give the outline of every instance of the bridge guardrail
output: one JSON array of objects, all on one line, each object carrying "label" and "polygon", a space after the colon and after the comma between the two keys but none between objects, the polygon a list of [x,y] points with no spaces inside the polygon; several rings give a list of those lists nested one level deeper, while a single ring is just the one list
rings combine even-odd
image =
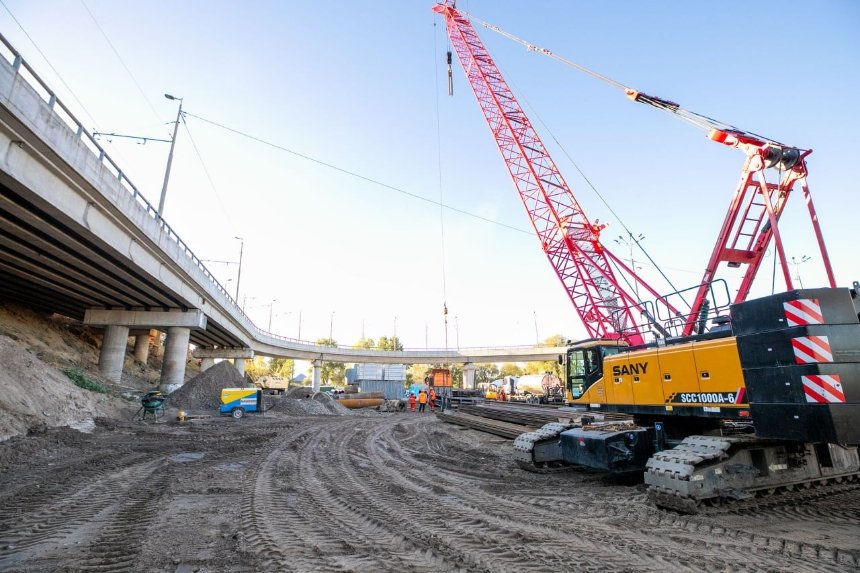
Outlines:
[{"label": "bridge guardrail", "polygon": [[169,239],[173,240],[225,298],[236,314],[244,318],[258,333],[263,333],[244,312],[233,297],[229,293],[216,279],[190,248],[166,222],[163,218],[159,217],[156,209],[143,195],[115,161],[109,156],[105,150],[69,109],[2,34],[0,34],[0,42],[5,49],[3,55],[16,71],[43,99],[52,111],[78,138],[118,180],[125,190],[131,194],[136,203],[146,211],[166,233]]}]

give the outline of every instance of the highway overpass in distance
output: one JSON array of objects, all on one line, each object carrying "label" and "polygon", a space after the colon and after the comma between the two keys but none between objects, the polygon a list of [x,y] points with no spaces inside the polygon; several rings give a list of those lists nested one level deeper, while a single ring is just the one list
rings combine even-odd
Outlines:
[{"label": "highway overpass in distance", "polygon": [[256,326],[183,240],[172,229],[99,144],[6,39],[0,36],[0,263],[0,298],[44,311],[61,314],[105,330],[99,364],[106,377],[119,382],[129,336],[136,336],[135,355],[145,361],[151,329],[167,332],[161,384],[182,383],[189,343],[201,359],[233,358],[242,372],[245,360],[256,355],[311,360],[318,369],[320,361],[396,363],[447,363],[458,364],[554,360],[564,348],[536,347],[386,351],[345,347],[326,347],[269,333]]}]

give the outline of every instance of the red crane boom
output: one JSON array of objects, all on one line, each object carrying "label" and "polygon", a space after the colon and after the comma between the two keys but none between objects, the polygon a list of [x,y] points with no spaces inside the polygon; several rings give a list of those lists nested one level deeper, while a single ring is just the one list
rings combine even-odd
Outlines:
[{"label": "red crane boom", "polygon": [[[685,109],[675,103],[637,91],[481,21],[484,26],[526,46],[529,50],[549,56],[622,90],[631,100],[651,105],[707,130],[711,140],[741,149],[748,157],[701,282],[687,312],[680,312],[598,241],[603,226],[589,222],[468,19],[448,1],[435,5],[433,10],[445,18],[448,34],[546,254],[591,337],[622,338],[635,345],[644,342],[642,327],[634,320],[634,310],[645,316],[644,324],[666,336],[672,331],[686,336],[700,331],[709,312],[709,297],[719,264],[746,268],[733,303],[745,301],[769,244],[773,241],[787,290],[794,289],[778,225],[788,198],[796,183],[801,186],[830,287],[835,287],[835,280],[807,183],[805,159],[812,151],[790,147]],[[611,265],[622,270],[625,278],[654,296],[653,304],[643,304],[620,285]],[[775,183],[767,181],[765,170],[779,169],[780,180]]]},{"label": "red crane boom", "polygon": [[[590,337],[613,339],[622,338],[634,345],[645,341],[632,311],[639,302],[619,285],[611,264],[615,259],[598,240],[603,226],[589,221],[468,19],[464,17],[450,4],[437,4],[433,9],[445,18],[448,34],[525,207],[545,253],[565,288]],[[656,298],[660,296],[637,276],[633,278]]]}]

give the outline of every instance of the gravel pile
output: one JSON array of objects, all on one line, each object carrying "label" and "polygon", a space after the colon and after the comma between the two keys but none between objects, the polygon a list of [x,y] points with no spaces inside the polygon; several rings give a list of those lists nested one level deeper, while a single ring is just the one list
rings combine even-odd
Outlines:
[{"label": "gravel pile", "polygon": [[322,404],[334,415],[352,415],[354,412],[338,403],[328,393],[318,393],[312,398]]},{"label": "gravel pile", "polygon": [[275,400],[271,408],[273,412],[284,413],[291,416],[352,415],[352,411],[336,403],[327,393],[314,393],[310,388],[301,388]]},{"label": "gravel pile", "polygon": [[299,399],[286,397],[278,400],[273,406],[271,411],[287,414],[291,416],[307,416],[332,415],[332,412],[321,403],[309,398],[301,398]]},{"label": "gravel pile", "polygon": [[168,396],[166,402],[166,406],[191,412],[208,413],[218,409],[220,405],[220,393],[223,388],[240,388],[246,386],[243,377],[229,361],[222,361],[187,382]]}]

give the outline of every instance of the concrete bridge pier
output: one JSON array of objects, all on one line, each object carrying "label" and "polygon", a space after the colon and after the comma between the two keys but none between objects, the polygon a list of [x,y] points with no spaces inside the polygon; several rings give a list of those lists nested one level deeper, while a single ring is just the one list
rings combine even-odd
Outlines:
[{"label": "concrete bridge pier", "polygon": [[463,374],[463,389],[471,389],[475,388],[475,378],[476,366],[472,363],[465,363],[462,370]]},{"label": "concrete bridge pier", "polygon": [[107,379],[113,382],[120,382],[128,339],[129,327],[120,325],[110,325],[105,328],[98,364],[99,370],[104,374]]},{"label": "concrete bridge pier", "polygon": [[135,360],[143,364],[146,364],[148,360],[150,343],[150,332],[148,328],[145,332],[139,332],[135,334],[134,354]]},{"label": "concrete bridge pier", "polygon": [[191,328],[173,326],[167,329],[167,336],[165,342],[164,356],[161,374],[160,388],[163,392],[169,385],[180,385],[184,383],[184,378]]},{"label": "concrete bridge pier", "polygon": [[215,359],[232,359],[234,366],[241,375],[244,376],[245,370],[245,360],[254,358],[254,350],[250,348],[216,347],[198,347],[191,352],[193,357],[202,360],[201,367],[204,371],[214,365]]},{"label": "concrete bridge pier", "polygon": [[[206,328],[206,317],[201,310],[192,310],[185,312],[112,310],[104,309],[86,309],[84,323],[85,325],[106,327],[98,366],[108,379],[114,382],[120,382],[130,328],[138,331],[144,329],[167,330],[167,338],[161,378],[162,389],[169,384],[180,384],[184,382],[185,367],[191,330],[195,328],[202,329]],[[135,357],[140,358],[143,354],[138,355],[137,351],[146,343],[148,356],[148,336],[138,336],[135,345]]]},{"label": "concrete bridge pier", "polygon": [[323,360],[317,359],[312,361],[313,369],[313,377],[312,388],[314,392],[319,392],[320,388],[320,371]]}]

